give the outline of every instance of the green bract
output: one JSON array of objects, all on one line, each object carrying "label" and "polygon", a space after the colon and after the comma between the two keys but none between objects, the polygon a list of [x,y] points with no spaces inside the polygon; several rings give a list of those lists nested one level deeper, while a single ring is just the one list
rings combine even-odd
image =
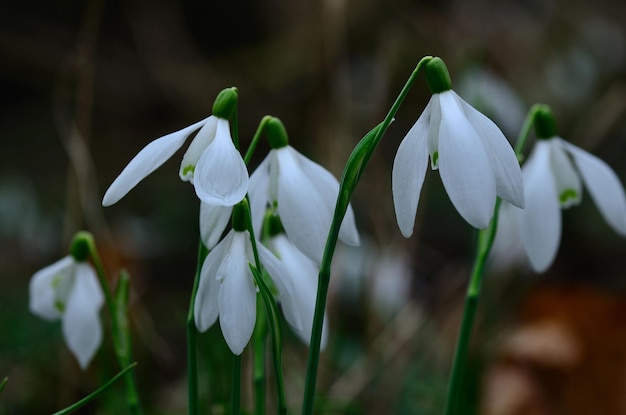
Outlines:
[{"label": "green bract", "polygon": [[80,231],[73,238],[69,248],[70,254],[77,262],[84,262],[88,260],[89,254],[89,245],[93,238],[91,234],[84,231]]},{"label": "green bract", "polygon": [[557,136],[557,129],[555,120],[554,115],[550,107],[546,105],[540,105],[537,109],[535,113],[534,118],[535,134],[538,139],[549,139]]},{"label": "green bract", "polygon": [[227,88],[221,91],[216,98],[213,105],[212,114],[217,117],[224,119],[230,119],[234,113],[235,109],[237,105],[238,97],[238,92],[236,87],[230,87],[232,88]]},{"label": "green bract", "polygon": [[436,57],[425,64],[425,74],[428,86],[433,94],[441,93],[450,90],[452,85],[450,75],[444,62],[440,57]]},{"label": "green bract", "polygon": [[286,130],[283,124],[280,119],[273,117],[267,122],[266,131],[268,139],[269,144],[272,149],[277,149],[285,147],[289,144],[289,142]]}]

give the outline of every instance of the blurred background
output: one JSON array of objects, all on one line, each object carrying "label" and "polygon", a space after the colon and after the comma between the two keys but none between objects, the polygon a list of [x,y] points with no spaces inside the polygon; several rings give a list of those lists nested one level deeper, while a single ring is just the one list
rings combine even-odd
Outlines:
[{"label": "blurred background", "polygon": [[[441,56],[448,65],[456,92],[496,121],[513,142],[532,103],[545,102],[553,108],[562,137],[604,159],[626,182],[626,3],[606,0],[456,1],[373,0],[173,2],[87,0],[50,2],[8,0],[0,8],[0,135],[3,145],[0,157],[0,374],[10,379],[0,398],[0,415],[54,413],[95,389],[118,371],[108,336],[88,370],[82,373],[63,341],[59,323],[44,322],[28,312],[28,284],[32,273],[66,255],[72,235],[83,228],[94,233],[113,285],[122,266],[131,272],[133,289],[131,312],[139,387],[147,414],[180,414],[186,411],[186,348],[184,323],[193,279],[198,238],[198,202],[191,186],[177,179],[181,151],[114,206],[101,208],[103,192],[131,158],[151,140],[208,116],[217,92],[230,85],[238,87],[241,143],[245,148],[264,114],[282,118],[294,147],[338,176],[356,141],[381,121],[419,59],[425,55]],[[364,245],[356,249],[340,246],[335,260],[329,307],[330,341],[321,363],[317,414],[441,414],[474,247],[474,232],[453,209],[436,172],[428,171],[413,236],[405,241],[396,226],[391,195],[391,166],[398,145],[427,103],[430,94],[422,76],[415,84],[373,158],[352,200]],[[541,276],[533,273],[514,249],[503,249],[493,260],[487,274],[471,348],[463,399],[467,414],[626,414],[626,241],[611,230],[585,193],[582,204],[564,212],[563,240],[555,264]],[[231,356],[216,326],[200,337],[203,413],[228,413]],[[284,367],[290,411],[299,412],[308,349],[285,327]],[[125,414],[121,383],[78,414]],[[263,142],[251,164],[254,168],[269,149]],[[244,384],[244,408],[250,408],[250,384]],[[244,370],[249,370],[250,356],[244,355]]]}]

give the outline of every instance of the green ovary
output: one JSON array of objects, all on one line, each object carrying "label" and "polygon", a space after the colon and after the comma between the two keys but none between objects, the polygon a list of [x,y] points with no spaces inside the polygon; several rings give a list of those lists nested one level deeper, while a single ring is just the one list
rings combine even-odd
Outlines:
[{"label": "green ovary", "polygon": [[566,189],[562,192],[561,193],[559,197],[560,203],[563,205],[569,205],[573,202],[575,202],[578,198],[578,194],[576,190],[569,188],[571,189]]}]

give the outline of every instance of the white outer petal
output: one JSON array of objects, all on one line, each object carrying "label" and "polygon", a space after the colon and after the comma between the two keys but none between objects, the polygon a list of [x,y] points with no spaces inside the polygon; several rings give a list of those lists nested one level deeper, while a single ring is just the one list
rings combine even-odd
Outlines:
[{"label": "white outer petal", "polygon": [[204,202],[212,205],[227,206],[232,206],[240,202],[245,196],[248,190],[249,178],[247,168],[239,152],[234,145],[230,134],[228,121],[218,118],[216,135],[211,144],[207,147],[198,161],[194,173],[194,186],[198,197]]},{"label": "white outer petal", "polygon": [[571,154],[584,182],[586,187],[599,210],[604,218],[613,229],[622,236],[626,236],[626,195],[623,187],[617,175],[605,162],[589,153],[573,145],[561,140],[562,143]]},{"label": "white outer petal", "polygon": [[501,202],[497,227],[497,231],[489,257],[489,265],[498,270],[504,270],[510,267],[527,263],[525,251],[521,239],[515,211],[520,211],[515,206],[506,201]]},{"label": "white outer petal", "polygon": [[64,280],[70,279],[73,275],[75,263],[74,259],[70,256],[66,256],[58,261],[36,272],[31,279],[29,286],[29,308],[31,312],[41,318],[52,321],[61,318],[61,312],[55,305],[57,298],[57,288],[61,285],[65,285]]},{"label": "white outer petal", "polygon": [[213,325],[217,320],[219,312],[218,301],[218,295],[220,283],[217,278],[219,268],[226,253],[230,249],[235,231],[230,231],[226,236],[207,256],[203,264],[201,269],[199,285],[196,294],[194,306],[194,317],[196,326],[199,332],[203,332]]},{"label": "white outer petal", "polygon": [[[309,344],[312,331],[317,291],[319,269],[316,264],[298,250],[296,246],[291,243],[285,235],[279,235],[269,240],[273,250],[278,253],[281,262],[285,268],[290,279],[293,283],[295,302],[298,308],[302,324],[300,329],[294,328],[295,333],[307,344]],[[325,349],[328,339],[328,328],[326,314],[325,312],[322,332],[321,347]]]},{"label": "white outer petal", "polygon": [[68,347],[77,359],[82,370],[86,369],[97,350],[102,340],[102,329],[99,312],[104,302],[104,294],[93,269],[88,263],[76,263],[75,276],[73,287],[68,299],[62,321],[63,334]]},{"label": "white outer petal", "polygon": [[483,144],[489,158],[496,180],[496,192],[498,196],[518,207],[523,208],[525,199],[524,196],[524,188],[520,166],[514,151],[511,145],[502,132],[493,121],[478,111],[453,92],[462,109],[469,121],[476,131]]},{"label": "white outer petal", "polygon": [[428,127],[426,120],[423,114],[413,126],[402,141],[397,151],[394,161],[392,172],[392,193],[397,222],[402,234],[406,238],[410,237],[413,232],[418,203],[428,164],[428,147],[427,143]]},{"label": "white outer petal", "polygon": [[159,167],[173,155],[184,143],[191,133],[207,122],[207,118],[187,127],[154,140],[141,150],[128,164],[110,186],[106,192],[102,202],[103,206],[109,206],[117,202],[147,176]]},{"label": "white outer petal", "polygon": [[[302,322],[301,311],[299,305],[300,298],[296,294],[290,272],[285,266],[283,262],[280,260],[271,252],[261,244],[257,244],[260,261],[267,271],[274,282],[279,292],[279,296],[285,317],[289,324],[293,327],[296,332],[302,330],[303,326]],[[298,271],[303,272],[304,270]]]},{"label": "white outer petal", "polygon": [[561,234],[561,212],[556,188],[550,167],[550,149],[549,144],[543,141],[538,141],[524,166],[522,170],[525,185],[526,205],[523,210],[514,209],[518,220],[519,230],[523,245],[532,267],[537,272],[544,272],[552,263],[558,250]]},{"label": "white outer petal", "polygon": [[423,118],[428,129],[427,142],[428,151],[431,157],[431,167],[434,171],[438,169],[438,155],[436,156],[439,150],[439,142],[441,118],[441,109],[439,97],[440,94],[433,94],[419,119]]},{"label": "white outer petal", "polygon": [[180,168],[179,173],[181,180],[193,183],[194,171],[198,161],[206,148],[212,143],[216,135],[217,123],[217,117],[211,115],[193,139],[183,157]]},{"label": "white outer petal", "polygon": [[258,239],[260,237],[267,204],[269,201],[269,187],[270,175],[269,170],[271,165],[270,162],[271,158],[269,154],[255,170],[250,177],[249,188],[250,209],[251,213],[253,228]]},{"label": "white outer petal", "polygon": [[[579,204],[582,199],[582,184],[578,175],[571,161],[565,151],[560,141],[556,137],[545,141],[550,149],[550,166],[553,175],[559,202],[564,209]],[[570,192],[575,191],[575,197],[572,199],[563,199],[562,195],[566,192]]]},{"label": "white outer petal", "polygon": [[249,237],[247,232],[234,232],[232,243],[229,251],[225,253],[221,264],[218,270],[217,278],[222,281],[219,289],[218,298],[219,316],[221,329],[227,344],[234,354],[240,355],[252,336],[256,319],[256,289],[246,256],[246,244]]},{"label": "white outer petal", "polygon": [[231,207],[209,205],[201,201],[200,208],[200,213],[199,222],[201,238],[208,250],[213,249],[218,242],[226,227],[230,219],[231,213],[233,208]]},{"label": "white outer petal", "polygon": [[[317,191],[334,215],[334,210],[339,190],[339,182],[328,170],[304,156],[292,147],[288,146],[288,150],[294,154],[300,165],[303,171],[309,178]],[[355,246],[360,244],[359,234],[356,226],[353,209],[349,204],[340,228],[339,237],[344,243]]]},{"label": "white outer petal", "polygon": [[478,135],[462,111],[451,90],[439,94],[442,116],[439,134],[439,168],[442,181],[453,204],[464,219],[473,226],[480,229],[486,228],[493,214],[496,196],[496,181],[485,149]]},{"label": "white outer petal", "polygon": [[329,206],[324,197],[319,193],[309,177],[303,170],[294,152],[289,150],[289,147],[285,147],[275,152],[278,162],[278,212],[287,235],[294,244],[307,256],[318,263],[321,261],[333,214],[333,206]]}]

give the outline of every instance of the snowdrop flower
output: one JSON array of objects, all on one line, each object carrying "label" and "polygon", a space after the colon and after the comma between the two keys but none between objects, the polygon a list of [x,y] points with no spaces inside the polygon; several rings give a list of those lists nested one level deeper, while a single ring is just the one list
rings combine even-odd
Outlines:
[{"label": "snowdrop flower", "polygon": [[440,58],[433,58],[425,67],[428,84],[433,94],[425,110],[400,144],[394,162],[392,174],[392,188],[397,221],[403,235],[408,238],[413,232],[418,202],[427,167],[429,154],[433,170],[439,169],[443,184],[455,208],[468,223],[479,229],[486,228],[493,214],[496,195],[519,207],[525,206],[521,170],[513,150],[501,131],[492,121],[465,102],[451,88],[451,81],[444,63]]},{"label": "snowdrop flower", "polygon": [[201,238],[206,248],[209,250],[213,249],[220,239],[230,219],[233,208],[228,206],[214,206],[201,202],[200,209],[199,225]]},{"label": "snowdrop flower", "polygon": [[[315,262],[320,263],[333,216],[335,204],[339,189],[339,184],[332,174],[318,164],[313,162],[288,145],[287,134],[280,120],[273,118],[267,124],[267,134],[272,149],[256,170],[251,176],[249,193],[254,229],[258,233],[261,228],[266,207],[268,203],[276,208],[288,237],[301,251]],[[359,245],[359,237],[351,207],[349,207],[340,229],[339,237],[343,242],[353,245]]]},{"label": "snowdrop flower", "polygon": [[[300,251],[287,237],[282,231],[279,218],[272,215],[271,220],[273,229],[269,232],[272,236],[269,238],[268,245],[272,251],[276,253],[280,261],[286,269],[289,278],[293,282],[295,301],[298,306],[302,324],[300,329],[294,328],[294,331],[299,338],[308,345],[310,341],[312,331],[317,293],[319,266]],[[328,328],[326,323],[327,319],[325,314],[322,332],[321,345],[322,349],[326,347],[328,336]]]},{"label": "snowdrop flower", "polygon": [[524,180],[526,199],[526,209],[516,211],[518,227],[524,249],[534,270],[541,273],[551,265],[557,253],[561,236],[561,209],[579,204],[582,198],[582,188],[584,184],[605,220],[620,236],[626,236],[626,194],[615,172],[604,162],[598,158],[558,137],[553,116],[549,107],[545,106],[535,114],[535,126],[537,141],[522,170]]},{"label": "snowdrop flower", "polygon": [[222,91],[218,96],[213,107],[213,115],[187,127],[154,140],[138,153],[109,187],[103,198],[102,206],[109,206],[117,202],[142,180],[175,154],[194,131],[199,130],[184,155],[179,174],[182,180],[191,182],[194,186],[197,196],[205,203],[221,206],[232,206],[242,200],[247,192],[249,177],[244,161],[232,141],[228,119],[234,110],[237,98],[236,89],[230,88]]},{"label": "snowdrop flower", "polygon": [[102,340],[102,328],[99,316],[99,312],[104,302],[104,295],[93,268],[86,260],[86,256],[74,252],[51,265],[40,270],[33,275],[29,287],[29,308],[31,312],[39,317],[50,321],[61,320],[64,339],[83,370],[87,368]]},{"label": "snowdrop flower", "polygon": [[[254,264],[254,257],[250,240],[250,235],[246,228],[247,203],[244,198],[241,204],[236,205],[233,212],[232,229],[226,236],[208,255],[202,267],[198,289],[195,299],[194,314],[197,329],[203,333],[219,319],[222,333],[233,354],[240,355],[252,336],[256,318],[256,288],[253,275],[249,267],[249,263]],[[300,331],[302,326],[293,286],[284,267],[275,255],[257,242],[259,259],[271,277],[278,291],[285,317],[289,324]]]}]

